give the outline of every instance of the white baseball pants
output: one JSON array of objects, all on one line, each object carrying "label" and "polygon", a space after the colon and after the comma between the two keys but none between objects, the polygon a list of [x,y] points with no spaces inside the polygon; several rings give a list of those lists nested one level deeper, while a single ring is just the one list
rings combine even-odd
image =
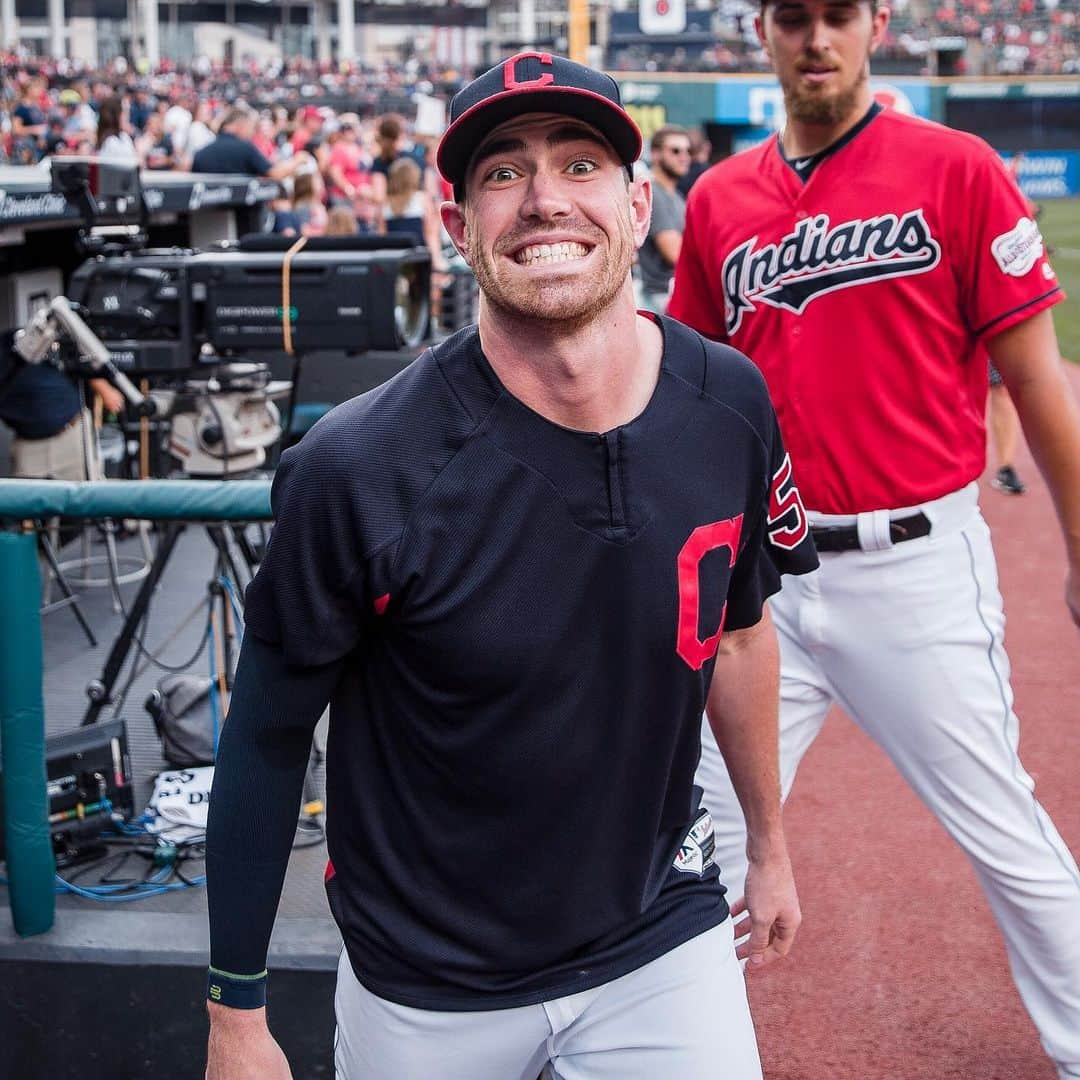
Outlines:
[{"label": "white baseball pants", "polygon": [[[919,508],[932,520],[932,535],[879,550],[822,554],[819,572],[789,579],[771,602],[781,646],[780,758],[782,793],[786,800],[799,765],[834,701],[884,749],[903,776],[969,856],[1003,933],[1014,979],[1046,1049],[1063,1076],[1080,1076],[1080,875],[1073,857],[1033,794],[1034,784],[1018,758],[1018,728],[1003,641],[1004,615],[988,528],[978,509],[976,484]],[[747,866],[743,818],[710,728],[704,722],[702,759],[697,776],[713,818],[721,876],[732,898],[742,896]],[[855,519],[809,515],[812,524],[852,524]],[[868,523],[863,535],[881,537]]]},{"label": "white baseball pants", "polygon": [[761,1080],[761,1068],[741,970],[734,953],[732,923],[730,919],[637,970],[596,988],[533,1006],[478,1012],[439,1012],[406,1007],[375,996],[359,983],[344,952],[339,963],[335,1007],[337,1022],[335,1062],[337,1080],[536,1080],[542,1069],[549,1080],[657,1080],[660,1076],[688,1080]]}]

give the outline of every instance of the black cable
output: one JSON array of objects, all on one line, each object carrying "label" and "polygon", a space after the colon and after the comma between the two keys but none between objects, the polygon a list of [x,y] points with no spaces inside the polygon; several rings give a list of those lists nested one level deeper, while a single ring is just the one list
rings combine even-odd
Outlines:
[{"label": "black cable", "polygon": [[[325,840],[325,827],[317,819],[303,818],[299,821],[292,846],[293,850],[298,850],[309,847],[317,846]],[[311,833],[312,835],[303,841],[299,839],[302,833]]]},{"label": "black cable", "polygon": [[[115,866],[102,874],[98,880],[98,884],[105,885],[125,885],[131,888],[148,883],[149,874],[153,869],[153,854],[136,848],[121,852],[115,859]],[[133,877],[114,877],[113,875],[119,871],[128,860],[139,855],[149,861],[149,867],[144,872],[141,880]],[[70,875],[67,880],[72,881]]]},{"label": "black cable", "polygon": [[[144,655],[148,663],[169,673],[183,673],[192,667],[199,659],[205,649],[209,639],[211,620],[211,601],[209,597],[205,602],[207,609],[206,621],[195,653],[184,664],[175,666],[166,664],[158,659],[144,647],[137,628],[132,638],[137,647],[137,653],[133,656],[130,674],[114,704],[114,714],[119,715],[125,705],[127,697],[135,681],[146,668],[139,666],[139,654]],[[139,624],[144,627],[148,622],[150,607],[149,603]]]},{"label": "black cable", "polygon": [[[206,647],[206,627],[196,651],[188,661],[180,665],[171,665],[161,660],[146,648],[138,633],[135,634],[133,639],[139,651],[149,663],[162,670],[171,673],[182,673],[194,665]],[[145,618],[140,622],[145,625],[149,620]],[[207,628],[210,620],[208,616],[207,621]],[[147,617],[150,611],[147,607]]]},{"label": "black cable", "polygon": [[190,887],[200,887],[200,885],[185,876],[179,868],[179,865],[175,865],[173,868],[175,876],[186,885]]}]

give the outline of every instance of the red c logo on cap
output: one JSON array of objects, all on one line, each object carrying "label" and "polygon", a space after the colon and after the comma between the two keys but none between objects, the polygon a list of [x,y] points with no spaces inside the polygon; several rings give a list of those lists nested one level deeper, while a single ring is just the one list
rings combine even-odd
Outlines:
[{"label": "red c logo on cap", "polygon": [[545,72],[536,79],[525,81],[518,81],[516,77],[516,64],[523,59],[532,58],[538,59],[542,65],[552,66],[552,55],[547,53],[529,52],[517,55],[504,63],[504,88],[510,90],[528,87],[541,87],[549,85],[554,82],[554,75],[550,72]]}]

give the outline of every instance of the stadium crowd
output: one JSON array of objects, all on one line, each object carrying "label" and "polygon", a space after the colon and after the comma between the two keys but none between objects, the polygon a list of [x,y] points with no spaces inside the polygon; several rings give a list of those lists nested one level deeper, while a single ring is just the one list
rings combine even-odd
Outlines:
[{"label": "stadium crowd", "polygon": [[[472,73],[417,60],[340,66],[300,59],[261,65],[252,62],[226,66],[201,59],[183,67],[166,60],[152,72],[118,59],[103,68],[0,53],[0,163],[34,164],[51,155],[101,153],[138,160],[144,168],[208,172],[236,172],[290,179],[291,199],[275,207],[277,228],[299,234],[404,229],[427,241],[438,234],[437,205],[444,194],[431,157],[441,129],[441,106]],[[1080,0],[894,0],[891,34],[881,55],[886,58],[926,56],[932,38],[947,35],[970,42],[964,63],[969,73],[1080,73]],[[633,43],[612,50],[610,67],[624,71],[767,71],[769,66],[753,32],[754,5],[747,0],[723,0],[713,12],[707,33],[692,35],[698,40],[656,51]],[[417,108],[422,100],[435,105],[434,112]]]},{"label": "stadium crowd", "polygon": [[[890,0],[891,18],[885,42],[876,54],[875,65],[888,64],[895,73],[922,75],[938,74],[929,61],[933,44],[952,39],[964,52],[954,68],[956,74],[981,75],[1043,75],[1080,73],[1080,0]],[[620,71],[672,71],[729,73],[770,71],[770,66],[752,25],[757,6],[748,0],[720,0],[711,16],[707,41],[661,49],[648,40],[619,46],[612,52],[610,68]]]},{"label": "stadium crowd", "polygon": [[342,72],[298,61],[272,68],[204,66],[181,70],[167,67],[148,75],[127,70],[122,63],[107,71],[27,64],[4,57],[4,98],[0,111],[0,161],[33,166],[49,156],[100,154],[139,162],[143,168],[290,178],[289,197],[275,204],[275,230],[296,235],[396,231],[411,232],[435,252],[439,252],[437,207],[444,194],[433,163],[434,148],[442,127],[418,116],[417,98],[441,101],[457,86],[458,74],[417,65],[387,65]]}]

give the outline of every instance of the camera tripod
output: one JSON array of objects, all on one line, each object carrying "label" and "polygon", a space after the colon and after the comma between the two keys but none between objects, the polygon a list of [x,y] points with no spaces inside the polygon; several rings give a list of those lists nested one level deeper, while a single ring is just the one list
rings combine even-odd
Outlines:
[{"label": "camera tripod", "polygon": [[[133,646],[138,640],[139,629],[145,620],[155,591],[187,523],[170,521],[163,534],[149,572],[142,582],[139,591],[108,656],[101,677],[88,683],[87,692],[90,701],[81,723],[85,726],[96,722],[102,710],[113,701],[113,691]],[[240,524],[227,525],[206,523],[203,527],[215,550],[216,571],[210,585],[211,603],[220,602],[222,609],[222,626],[230,625],[229,599],[218,580],[222,573],[235,583],[239,591],[244,580],[239,573],[242,564],[248,581],[253,576],[261,555]],[[224,654],[223,669],[227,686],[231,688],[233,660],[231,634],[222,634]]]}]

